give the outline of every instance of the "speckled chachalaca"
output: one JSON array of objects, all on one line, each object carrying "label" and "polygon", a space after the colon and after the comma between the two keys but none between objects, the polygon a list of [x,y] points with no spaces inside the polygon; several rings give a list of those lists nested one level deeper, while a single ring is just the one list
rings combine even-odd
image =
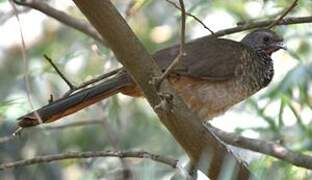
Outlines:
[{"label": "speckled chachalaca", "polygon": [[[185,54],[179,63],[173,69],[168,77],[169,81],[186,103],[191,110],[197,113],[202,120],[208,120],[225,112],[232,106],[242,101],[268,85],[272,79],[274,73],[273,68],[273,63],[271,57],[272,53],[282,48],[283,39],[271,30],[264,29],[260,29],[247,34],[240,42],[212,37],[205,37],[194,40],[185,45]],[[92,87],[82,90],[64,98],[59,99],[51,103],[36,110],[43,123],[51,122],[73,113],[115,94],[120,92],[130,96],[142,96],[143,94],[127,72],[123,69],[120,73]],[[156,52],[153,56],[154,59],[162,69],[166,69],[179,52],[179,44]],[[33,126],[39,124],[37,117],[34,112],[32,112],[19,118],[19,126],[24,127]]]}]

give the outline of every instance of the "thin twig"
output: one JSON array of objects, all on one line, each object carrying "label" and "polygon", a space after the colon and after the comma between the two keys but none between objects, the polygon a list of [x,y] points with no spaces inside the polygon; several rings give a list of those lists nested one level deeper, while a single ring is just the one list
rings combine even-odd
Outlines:
[{"label": "thin twig", "polygon": [[[246,20],[244,20],[236,22],[236,25],[239,26],[254,22],[261,21],[262,18],[263,20],[263,17],[255,17],[257,18],[253,18]],[[281,12],[278,12],[267,15],[266,16],[267,19],[274,19],[282,14],[284,11],[279,11]]]},{"label": "thin twig", "polygon": [[44,57],[51,65],[57,73],[65,82],[69,87],[71,89],[75,89],[75,87],[65,76],[58,68],[54,63],[51,58],[50,58],[45,54],[43,55]]},{"label": "thin twig", "polygon": [[86,152],[69,152],[61,154],[48,155],[44,156],[38,156],[30,159],[15,161],[16,162],[5,163],[0,165],[0,171],[4,171],[3,170],[15,168],[27,166],[41,163],[45,163],[62,160],[73,159],[95,158],[98,157],[109,157],[130,158],[137,158],[148,159],[165,164],[173,168],[176,168],[177,166],[178,161],[169,157],[161,156],[163,155],[158,155],[143,151],[90,151]]},{"label": "thin twig", "polygon": [[312,156],[299,153],[292,151],[281,145],[275,143],[262,140],[254,139],[241,136],[238,135],[234,133],[225,132],[206,123],[205,127],[210,130],[214,132],[221,140],[228,144],[242,148],[250,150],[271,156],[288,162],[292,164],[297,166],[302,167],[309,169],[312,169]]},{"label": "thin twig", "polygon": [[270,29],[276,25],[281,21],[282,21],[284,17],[286,17],[287,14],[291,12],[290,11],[297,5],[298,0],[294,0],[294,2],[286,9],[284,11],[280,16],[279,18],[278,18],[270,24],[267,28]]},{"label": "thin twig", "polygon": [[162,82],[169,74],[172,70],[174,66],[178,63],[184,54],[185,38],[185,23],[186,19],[185,8],[183,0],[179,0],[181,12],[181,31],[180,44],[179,53],[173,61],[161,76],[159,79],[159,80],[156,85],[157,88],[159,88]]},{"label": "thin twig", "polygon": [[[34,107],[32,103],[31,96],[31,90],[29,80],[29,68],[28,70],[29,63],[27,59],[26,50],[26,44],[25,42],[23,33],[22,28],[20,21],[19,15],[16,7],[12,0],[9,0],[10,3],[13,9],[13,11],[15,14],[18,24],[20,33],[21,41],[21,50],[23,62],[24,68],[24,79],[26,88],[27,100],[32,110]],[[42,124],[42,120],[41,118],[37,112],[38,111],[34,111],[34,113],[40,124],[41,122]]]},{"label": "thin twig", "polygon": [[15,4],[32,8],[37,10],[49,16],[66,25],[86,34],[87,35],[98,41],[103,42],[106,46],[107,44],[94,28],[86,21],[75,18],[63,12],[56,9],[41,1],[35,0],[12,0]]},{"label": "thin twig", "polygon": [[[191,17],[197,21],[199,23],[212,34],[214,34],[214,33],[209,27],[204,24],[204,22],[202,22],[199,18],[192,14],[188,12],[185,12],[186,15]],[[177,4],[170,0],[166,0],[168,3],[172,5],[176,8],[180,10],[181,10],[180,6],[177,5]]]},{"label": "thin twig", "polygon": [[[231,34],[236,33],[247,30],[252,29],[259,28],[263,28],[269,26],[272,22],[273,24],[274,20],[263,20],[265,21],[260,21],[247,23],[243,25],[241,25],[231,28],[221,30],[216,32],[212,35],[208,35],[210,36],[214,36],[218,37]],[[296,24],[311,23],[312,21],[312,16],[307,16],[303,17],[297,17],[285,18],[278,22],[276,25],[289,25]]]},{"label": "thin twig", "polygon": [[32,109],[33,109],[33,105],[31,99],[30,92],[31,92],[30,88],[29,79],[29,73],[28,69],[29,63],[27,60],[26,50],[26,46],[22,29],[20,19],[18,13],[18,12],[14,3],[11,2],[13,1],[9,1],[13,9],[14,14],[17,20],[20,34],[21,42],[21,50],[24,67],[24,79],[26,86],[26,90],[28,102]]}]

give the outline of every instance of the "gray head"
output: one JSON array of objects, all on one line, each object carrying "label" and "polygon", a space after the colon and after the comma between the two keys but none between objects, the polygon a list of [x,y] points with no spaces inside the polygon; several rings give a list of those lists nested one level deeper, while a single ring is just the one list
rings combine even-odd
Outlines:
[{"label": "gray head", "polygon": [[244,44],[256,50],[263,50],[266,54],[270,56],[272,53],[280,49],[285,49],[285,47],[283,45],[283,39],[274,32],[268,29],[258,29],[246,35],[241,41]]}]

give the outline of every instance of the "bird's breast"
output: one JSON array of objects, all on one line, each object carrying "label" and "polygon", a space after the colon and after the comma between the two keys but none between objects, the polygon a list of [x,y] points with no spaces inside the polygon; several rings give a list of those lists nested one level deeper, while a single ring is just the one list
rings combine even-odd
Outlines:
[{"label": "bird's breast", "polygon": [[199,115],[202,120],[210,120],[215,117],[222,114],[234,105],[242,101],[247,98],[255,92],[251,92],[249,88],[243,84],[241,80],[233,78],[233,79],[222,81],[217,81],[201,80],[182,76],[177,78],[169,78],[170,82],[175,88],[178,94],[180,95],[191,110]]}]

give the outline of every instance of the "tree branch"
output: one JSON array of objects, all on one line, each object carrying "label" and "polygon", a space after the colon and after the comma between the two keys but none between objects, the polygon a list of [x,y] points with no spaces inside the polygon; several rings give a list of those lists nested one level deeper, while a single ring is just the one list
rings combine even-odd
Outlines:
[{"label": "tree branch", "polygon": [[77,88],[66,78],[66,77],[59,69],[54,63],[50,57],[49,57],[45,54],[44,53],[44,57],[50,64],[57,73],[69,87],[71,91],[72,90]]},{"label": "tree branch", "polygon": [[312,169],[312,156],[306,155],[292,151],[281,145],[272,142],[268,142],[263,140],[249,138],[237,135],[238,134],[233,133],[225,132],[208,124],[206,124],[206,128],[212,131],[222,140],[226,143],[231,145],[250,150],[271,156],[288,162],[292,164],[297,166],[302,167],[309,169]]},{"label": "tree branch", "polygon": [[294,2],[286,9],[284,11],[280,16],[279,18],[278,18],[266,28],[270,29],[280,22],[281,21],[282,21],[284,17],[286,17],[287,14],[291,12],[290,11],[297,5],[298,0],[294,0]]},{"label": "tree branch", "polygon": [[[235,27],[222,30],[218,31],[213,34],[209,35],[210,36],[216,36],[218,37],[230,34],[236,33],[247,30],[257,28],[263,28],[268,26],[274,22],[276,20],[266,20],[262,21],[252,22],[247,22],[244,24],[240,24],[240,25]],[[285,18],[277,23],[276,25],[289,25],[296,24],[311,23],[312,21],[312,16],[308,16],[304,17],[295,17]]]},{"label": "tree branch", "polygon": [[[57,10],[50,6],[46,4],[36,0],[27,0],[25,1],[13,0],[16,4],[29,7],[37,10],[63,23],[88,35],[94,39],[99,41],[103,41],[101,36],[97,32],[89,23],[83,21],[72,17],[61,11]],[[209,36],[222,36],[247,30],[257,28],[263,28],[268,26],[277,20],[262,20],[264,21],[248,22],[240,24],[236,27],[221,30],[214,33]],[[284,18],[275,25],[287,25],[307,23],[312,23],[312,16],[307,16],[305,17],[298,17]],[[203,22],[198,19],[200,18],[195,18],[196,16],[190,14],[186,12],[187,15],[193,17],[205,27],[203,28],[209,29]],[[165,0],[170,3],[170,0]],[[105,46],[108,44],[104,42]]]},{"label": "tree branch", "polygon": [[[230,145],[260,153],[271,156],[276,158],[290,163],[294,165],[312,170],[312,156],[304,154],[290,150],[283,146],[279,144],[262,140],[250,138],[238,135],[236,133],[232,133],[226,132],[213,126],[209,124],[205,124],[206,128],[208,128],[218,136],[221,140]],[[103,124],[103,120],[86,120],[82,121],[74,122],[62,125],[54,126],[48,125],[42,130],[61,130],[69,128],[89,126],[90,125],[94,125]],[[0,137],[0,144],[7,142],[11,140],[15,139],[15,136]]]},{"label": "tree branch", "polygon": [[[156,107],[162,100],[155,86],[149,83],[156,77],[158,77],[162,74],[159,68],[136,37],[127,24],[109,0],[102,1],[94,0],[85,1],[83,0],[74,0],[75,3],[91,23],[108,43],[118,59],[126,68],[133,78],[141,88],[152,107]],[[194,166],[203,158],[202,154],[210,152],[209,158],[212,158],[208,174],[207,167],[198,167],[212,179],[216,179],[222,170],[222,164],[225,156],[229,157],[238,164],[240,177],[246,179],[249,177],[249,172],[243,163],[236,160],[233,155],[228,152],[226,148],[215,139],[213,135],[206,131],[198,117],[188,109],[181,98],[177,97],[173,88],[169,84],[165,79],[159,91],[172,94],[172,109],[161,109],[163,108],[154,109],[162,122],[169,130],[175,138],[180,144],[189,156]]]},{"label": "tree branch", "polygon": [[14,3],[18,5],[29,7],[37,10],[48,16],[53,18],[62,23],[79,31],[86,34],[87,35],[98,41],[103,42],[102,38],[94,28],[87,22],[73,17],[63,12],[56,9],[41,1],[37,0],[13,0]]},{"label": "tree branch", "polygon": [[137,158],[148,159],[171,166],[172,168],[176,168],[178,163],[178,161],[169,157],[161,156],[163,155],[158,155],[143,151],[90,151],[86,152],[69,152],[62,154],[58,154],[42,156],[38,156],[30,159],[22,160],[17,161],[8,163],[0,164],[0,171],[2,171],[8,169],[17,168],[23,166],[27,166],[41,163],[45,163],[69,159],[95,158],[98,157],[109,157],[130,158]]}]

